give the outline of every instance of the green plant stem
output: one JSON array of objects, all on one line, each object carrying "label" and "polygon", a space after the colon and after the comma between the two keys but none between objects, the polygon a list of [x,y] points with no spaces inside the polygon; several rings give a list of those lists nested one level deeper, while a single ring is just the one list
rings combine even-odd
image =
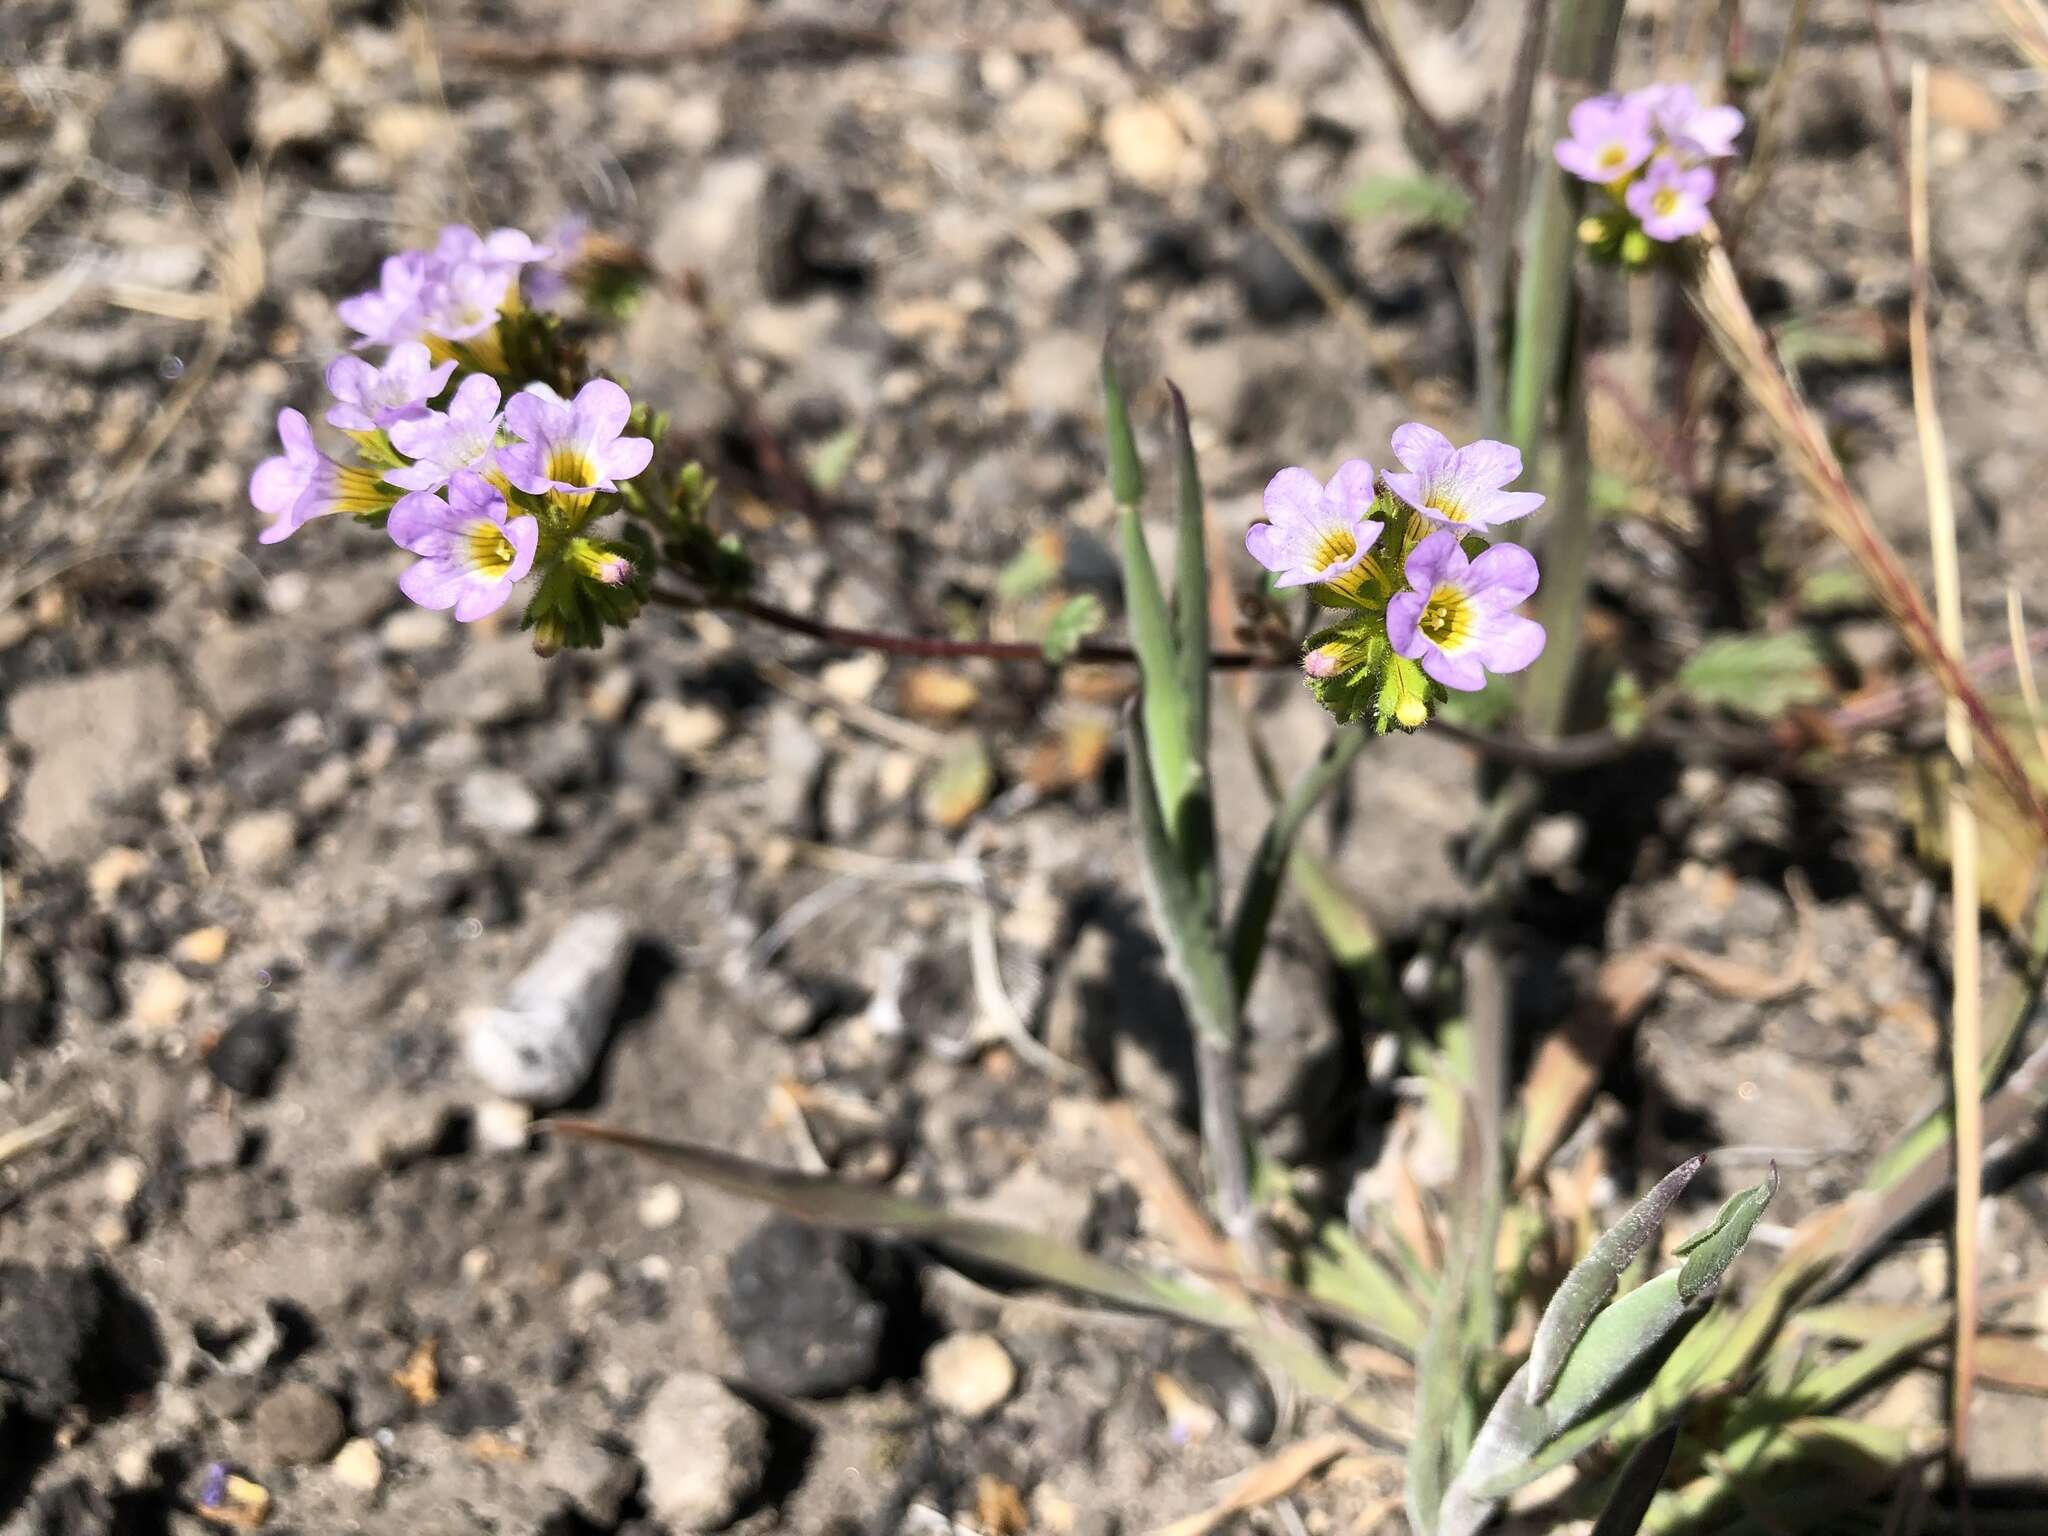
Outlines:
[{"label": "green plant stem", "polygon": [[1238,997],[1249,997],[1259,967],[1270,922],[1297,838],[1311,813],[1345,776],[1372,736],[1362,725],[1334,730],[1315,763],[1296,780],[1265,828],[1241,890],[1229,932],[1230,958]]},{"label": "green plant stem", "polygon": [[1476,285],[1475,365],[1482,431],[1496,437],[1506,428],[1506,352],[1510,279],[1513,271],[1516,226],[1527,184],[1527,141],[1535,86],[1540,73],[1549,20],[1550,0],[1528,0],[1501,122],[1492,176],[1482,205]]}]

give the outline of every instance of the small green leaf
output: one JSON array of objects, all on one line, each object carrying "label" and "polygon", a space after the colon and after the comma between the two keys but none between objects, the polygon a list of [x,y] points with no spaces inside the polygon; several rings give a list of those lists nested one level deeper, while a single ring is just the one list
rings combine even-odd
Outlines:
[{"label": "small green leaf", "polygon": [[1049,623],[1042,644],[1047,661],[1055,665],[1065,663],[1088,637],[1100,629],[1106,620],[1101,600],[1092,594],[1078,594],[1066,600]]},{"label": "small green leaf", "polygon": [[1366,177],[1345,202],[1345,213],[1360,220],[1391,219],[1412,228],[1437,228],[1455,232],[1467,224],[1473,211],[1473,199],[1459,185],[1447,179],[1423,174],[1409,175],[1378,174]]},{"label": "small green leaf", "polygon": [[1832,691],[1826,665],[1813,635],[1803,629],[1767,634],[1725,635],[1711,639],[1683,665],[1676,680],[1679,688],[1694,702],[1763,720],[1775,718],[1794,706],[1822,702]]},{"label": "small green leaf", "polygon": [[1713,1289],[1745,1246],[1755,1226],[1777,1193],[1780,1178],[1774,1161],[1770,1163],[1766,1180],[1739,1193],[1726,1203],[1711,1226],[1675,1250],[1685,1257],[1678,1276],[1679,1291],[1688,1302]]},{"label": "small green leaf", "polygon": [[1801,583],[1798,598],[1800,609],[1813,617],[1825,617],[1869,611],[1875,605],[1875,596],[1868,580],[1860,570],[1851,566],[1824,569],[1814,572]]},{"label": "small green leaf", "polygon": [[1104,406],[1108,475],[1113,498],[1119,506],[1134,506],[1142,500],[1144,493],[1144,478],[1126,402],[1106,349],[1101,362],[1101,378]]},{"label": "small green leaf", "polygon": [[1634,673],[1625,668],[1616,672],[1608,690],[1607,707],[1609,728],[1622,740],[1632,739],[1640,733],[1646,720],[1646,706],[1640,683]]},{"label": "small green leaf", "polygon": [[862,428],[856,424],[847,426],[818,444],[810,453],[806,466],[808,478],[820,491],[830,494],[838,489],[851,469],[862,442]]},{"label": "small green leaf", "polygon": [[1670,1207],[1704,1165],[1705,1158],[1696,1156],[1674,1169],[1595,1243],[1587,1256],[1574,1266],[1552,1297],[1538,1325],[1528,1362],[1530,1401],[1540,1404],[1554,1387],[1580,1337],[1616,1289],[1623,1274],[1639,1252],[1657,1236]]}]

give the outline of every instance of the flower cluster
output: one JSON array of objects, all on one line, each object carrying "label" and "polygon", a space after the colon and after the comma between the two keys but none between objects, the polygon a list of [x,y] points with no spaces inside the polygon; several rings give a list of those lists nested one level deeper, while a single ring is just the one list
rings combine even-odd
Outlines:
[{"label": "flower cluster", "polygon": [[1745,117],[1733,106],[1704,104],[1692,86],[1674,83],[1649,86],[1620,96],[1605,96],[1578,102],[1569,115],[1570,136],[1555,145],[1555,159],[1567,172],[1606,191],[1611,205],[1588,217],[1581,228],[1581,238],[1603,255],[1640,266],[1651,260],[1659,245],[1670,245],[1700,233],[1707,226],[1718,179],[1711,162],[1734,155]]},{"label": "flower cluster", "polygon": [[[327,421],[353,444],[348,462],[324,452],[304,414],[288,408],[277,419],[284,452],[261,463],[250,480],[250,499],[270,520],[257,537],[275,544],[318,518],[343,512],[384,528],[395,544],[419,557],[398,583],[407,598],[467,622],[499,610],[528,575],[540,577],[524,618],[542,651],[599,644],[603,627],[628,621],[646,594],[641,544],[592,535],[592,524],[638,498],[620,486],[648,469],[661,425],[608,378],[587,378],[568,399],[553,384],[578,371],[551,318],[536,314],[533,303],[560,292],[570,239],[544,245],[511,228],[485,234],[449,225],[431,250],[405,251],[384,261],[377,288],[342,301],[337,313],[361,339],[326,368]],[[360,354],[377,344],[388,348],[380,364]]]},{"label": "flower cluster", "polygon": [[1505,489],[1523,473],[1519,450],[1490,440],[1457,447],[1437,431],[1412,422],[1393,433],[1392,448],[1404,470],[1379,474],[1364,460],[1346,461],[1325,485],[1303,468],[1283,468],[1265,488],[1264,520],[1247,531],[1246,548],[1282,588],[1305,587],[1316,602],[1342,616],[1308,638],[1302,666],[1316,697],[1342,721],[1369,716],[1379,731],[1419,729],[1451,691],[1478,691],[1489,673],[1514,673],[1532,664],[1546,643],[1543,627],[1514,611],[1538,586],[1537,563],[1523,547],[1486,538],[1496,526],[1524,517],[1544,504],[1541,494]]}]

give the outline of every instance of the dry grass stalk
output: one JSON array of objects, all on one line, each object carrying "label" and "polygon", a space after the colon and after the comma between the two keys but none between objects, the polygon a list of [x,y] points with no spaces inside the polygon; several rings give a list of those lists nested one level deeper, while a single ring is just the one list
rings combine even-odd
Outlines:
[{"label": "dry grass stalk", "polygon": [[1786,373],[1743,296],[1731,261],[1719,243],[1708,244],[1686,286],[1687,295],[1718,349],[1766,417],[1816,499],[1823,523],[1849,551],[1911,648],[1948,697],[1962,707],[1992,776],[2018,809],[2048,838],[2048,808],[1954,648],[1943,641],[1935,617],[1907,570],[1852,487],[1824,431]]},{"label": "dry grass stalk", "polygon": [[2039,0],[1992,0],[2015,46],[2035,68],[2048,71],[2048,7]]},{"label": "dry grass stalk", "polygon": [[[1951,695],[1945,710],[1946,737],[1957,766],[1948,802],[1953,947],[1951,1056],[1956,1152],[1954,1259],[1955,1318],[1950,1454],[1959,1478],[1967,1469],[1970,1411],[1975,1371],[1979,1285],[1977,1228],[1982,1191],[1982,1116],[1978,827],[1964,783],[1974,758],[1970,716],[1962,701]],[[1961,655],[1964,647],[1959,560],[1945,436],[1936,399],[1928,315],[1929,265],[1927,68],[1920,62],[1912,67],[1908,166],[1911,281],[1909,332],[1914,408],[1924,475],[1941,645],[1951,655]]]}]

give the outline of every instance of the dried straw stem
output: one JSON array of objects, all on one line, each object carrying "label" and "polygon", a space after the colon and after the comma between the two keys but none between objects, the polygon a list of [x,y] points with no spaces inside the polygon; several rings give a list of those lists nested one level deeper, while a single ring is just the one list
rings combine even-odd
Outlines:
[{"label": "dried straw stem", "polygon": [[1686,284],[1687,296],[1721,354],[1762,411],[1815,497],[1823,524],[1846,546],[1914,652],[1948,697],[1962,707],[1989,769],[2012,802],[2048,837],[2048,809],[1953,647],[1943,640],[1935,616],[1849,481],[1822,428],[1787,375],[1744,298],[1728,254],[1716,240],[1706,246]]},{"label": "dried straw stem", "polygon": [[[1951,1057],[1956,1155],[1954,1258],[1955,1301],[1950,1454],[1960,1483],[1967,1466],[1971,1398],[1974,1383],[1979,1289],[1977,1228],[1982,1189],[1982,1112],[1978,828],[1964,781],[1975,757],[1969,713],[1960,700],[1951,696],[1945,708],[1946,740],[1956,763],[1947,803],[1952,913],[1952,1003]],[[1923,468],[1941,645],[1959,656],[1964,644],[1958,551],[1945,436],[1936,398],[1928,314],[1929,246],[1926,145],[1928,127],[1925,64],[1914,63],[1911,79],[1911,113],[1908,140],[1908,193],[1911,276],[1909,339],[1914,408]]]}]

